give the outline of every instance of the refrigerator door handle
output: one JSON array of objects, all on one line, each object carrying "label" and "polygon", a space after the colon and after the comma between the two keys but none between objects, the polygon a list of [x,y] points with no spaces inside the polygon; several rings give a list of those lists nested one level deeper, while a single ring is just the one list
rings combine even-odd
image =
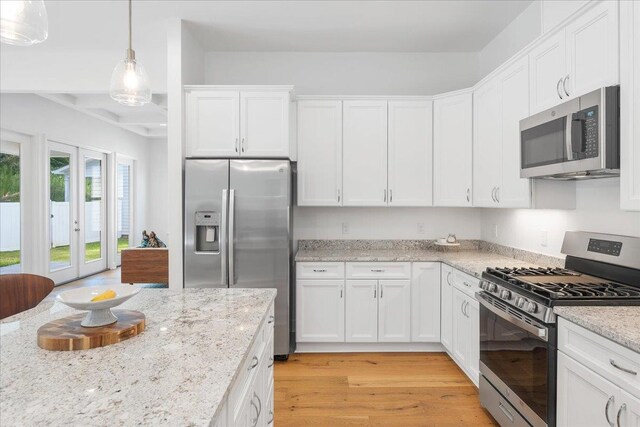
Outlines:
[{"label": "refrigerator door handle", "polygon": [[228,285],[228,274],[227,270],[228,262],[227,239],[227,227],[228,190],[223,188],[222,193],[221,213],[220,234],[220,242],[221,264],[221,283],[224,285]]},{"label": "refrigerator door handle", "polygon": [[234,219],[235,221],[235,190],[230,188],[229,193],[229,212],[228,225],[229,223],[228,232],[228,247],[229,255],[228,253],[229,282],[229,286],[235,285],[234,251],[235,241]]}]

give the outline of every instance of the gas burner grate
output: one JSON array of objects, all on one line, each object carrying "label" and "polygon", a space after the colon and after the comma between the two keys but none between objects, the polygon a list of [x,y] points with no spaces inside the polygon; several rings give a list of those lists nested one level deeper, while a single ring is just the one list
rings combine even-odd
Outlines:
[{"label": "gas burner grate", "polygon": [[531,284],[531,290],[536,293],[555,299],[559,299],[582,298],[587,299],[594,298],[598,299],[619,298],[640,297],[640,291],[632,287],[612,282],[590,283],[575,283],[554,282],[550,283],[543,283]]}]

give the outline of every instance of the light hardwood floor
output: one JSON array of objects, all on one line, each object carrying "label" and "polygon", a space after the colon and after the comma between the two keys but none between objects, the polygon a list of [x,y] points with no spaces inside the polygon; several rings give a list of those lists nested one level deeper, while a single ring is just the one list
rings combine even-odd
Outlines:
[{"label": "light hardwood floor", "polygon": [[496,426],[493,420],[480,406],[477,390],[473,384],[445,353],[350,353],[346,354],[294,354],[285,362],[277,362],[275,368],[274,402],[275,408],[275,425],[279,427],[290,426],[396,426],[400,427],[421,426]]}]

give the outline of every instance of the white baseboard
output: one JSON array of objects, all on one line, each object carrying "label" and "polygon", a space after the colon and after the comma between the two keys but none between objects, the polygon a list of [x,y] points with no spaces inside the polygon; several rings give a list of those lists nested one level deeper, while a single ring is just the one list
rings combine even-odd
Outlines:
[{"label": "white baseboard", "polygon": [[433,343],[297,343],[296,353],[337,353],[360,352],[445,352],[445,348],[438,341]]}]

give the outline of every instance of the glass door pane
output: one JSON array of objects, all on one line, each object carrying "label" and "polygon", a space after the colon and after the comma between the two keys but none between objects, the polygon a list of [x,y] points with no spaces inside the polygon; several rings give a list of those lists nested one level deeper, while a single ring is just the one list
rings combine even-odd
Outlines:
[{"label": "glass door pane", "polygon": [[80,268],[80,275],[83,276],[106,269],[106,253],[105,218],[106,209],[105,190],[105,157],[102,153],[81,149],[79,151],[82,163],[80,195],[81,193],[80,206],[81,219],[80,230],[80,240],[82,244]]},{"label": "glass door pane", "polygon": [[116,222],[117,254],[118,265],[120,262],[121,251],[133,245],[133,205],[133,160],[119,158],[117,161],[116,170],[117,179],[116,184],[116,197],[117,201]]},{"label": "glass door pane", "polygon": [[20,145],[16,143],[7,141],[0,141],[0,273],[5,274],[21,272],[21,199],[20,176]]}]

